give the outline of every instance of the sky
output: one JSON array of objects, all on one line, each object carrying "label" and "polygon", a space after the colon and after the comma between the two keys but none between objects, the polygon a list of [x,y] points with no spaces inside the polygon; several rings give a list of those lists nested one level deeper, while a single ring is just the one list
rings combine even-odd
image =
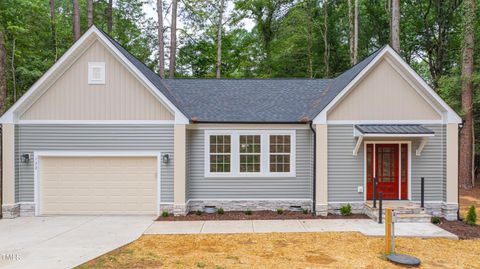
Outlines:
[{"label": "sky", "polygon": [[[151,1],[151,3],[144,5],[143,9],[147,17],[149,17],[157,21],[156,2],[157,1]],[[254,21],[250,19],[243,19],[242,22],[245,25],[242,27],[250,31],[255,25]],[[234,7],[233,1],[229,1],[227,5],[227,12],[230,12]],[[183,24],[180,17],[177,20],[177,27],[182,29],[183,25]],[[170,15],[169,13],[165,19],[164,25],[169,25],[170,23]]]}]

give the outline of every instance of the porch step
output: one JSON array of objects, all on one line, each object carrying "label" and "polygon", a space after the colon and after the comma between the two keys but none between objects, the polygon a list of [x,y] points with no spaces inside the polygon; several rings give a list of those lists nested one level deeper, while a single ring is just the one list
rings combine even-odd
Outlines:
[{"label": "porch step", "polygon": [[[397,214],[397,222],[406,222],[423,223],[427,223],[431,221],[431,215],[426,213],[427,212],[418,205],[418,204],[406,202],[388,202],[383,204],[382,217],[384,221],[385,217],[386,208],[392,208]],[[377,208],[373,208],[373,203],[366,202],[364,208],[365,214],[374,220],[378,222],[379,210],[377,203]]]}]

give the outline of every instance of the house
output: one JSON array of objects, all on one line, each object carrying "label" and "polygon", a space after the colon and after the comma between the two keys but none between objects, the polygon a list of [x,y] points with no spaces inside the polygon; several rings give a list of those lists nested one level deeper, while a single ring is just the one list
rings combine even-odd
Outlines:
[{"label": "house", "polygon": [[377,194],[382,193],[383,199],[418,204],[422,198],[421,178],[424,178],[424,202],[428,213],[455,220],[458,207],[458,130],[462,120],[389,46],[385,46],[334,79],[162,79],[102,31],[92,26],[0,119],[2,126],[2,141],[3,217],[10,218],[26,215],[85,214],[155,214],[167,210],[179,215],[208,206],[222,207],[226,210],[254,210],[299,207],[308,208],[322,215],[336,211],[344,204],[351,204],[355,212],[362,212],[374,195],[373,180],[377,180]]}]

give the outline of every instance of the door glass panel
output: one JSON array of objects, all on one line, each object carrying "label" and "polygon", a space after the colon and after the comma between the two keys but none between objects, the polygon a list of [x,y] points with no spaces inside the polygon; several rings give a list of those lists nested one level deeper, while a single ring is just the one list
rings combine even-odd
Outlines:
[{"label": "door glass panel", "polygon": [[402,144],[401,149],[401,182],[403,183],[407,181],[408,161],[408,145],[406,144]]},{"label": "door glass panel", "polygon": [[367,180],[368,182],[372,182],[373,178],[373,144],[367,144]]}]

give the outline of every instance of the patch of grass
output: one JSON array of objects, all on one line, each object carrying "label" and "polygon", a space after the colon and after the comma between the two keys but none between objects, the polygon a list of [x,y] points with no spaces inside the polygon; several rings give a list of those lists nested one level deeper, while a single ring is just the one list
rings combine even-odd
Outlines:
[{"label": "patch of grass", "polygon": [[245,215],[252,215],[252,210],[248,209],[247,209],[244,211]]},{"label": "patch of grass", "polygon": [[309,212],[310,211],[306,208],[305,208],[303,209],[302,210],[303,214],[308,214]]},{"label": "patch of grass", "polygon": [[168,217],[169,216],[169,212],[165,210],[161,212],[163,213],[161,214],[163,218],[164,217]]},{"label": "patch of grass", "polygon": [[277,214],[281,215],[282,213],[283,215],[284,211],[282,208],[279,208],[275,211],[277,211]]},{"label": "patch of grass", "polygon": [[476,209],[474,205],[471,205],[468,210],[466,219],[466,223],[470,225],[475,225],[477,220],[477,218]]},{"label": "patch of grass", "polygon": [[225,212],[223,208],[219,208],[217,211],[218,214],[223,215]]},{"label": "patch of grass", "polygon": [[198,262],[197,265],[198,268],[203,268],[207,265],[203,262]]},{"label": "patch of grass", "polygon": [[433,216],[431,219],[431,223],[434,224],[440,224],[441,222],[441,218],[436,216]]},{"label": "patch of grass", "polygon": [[200,210],[198,210],[194,213],[198,216],[202,215],[203,212]]},{"label": "patch of grass", "polygon": [[346,204],[348,205],[343,205],[340,209],[341,214],[344,216],[348,216],[352,214],[352,208],[350,204]]}]

